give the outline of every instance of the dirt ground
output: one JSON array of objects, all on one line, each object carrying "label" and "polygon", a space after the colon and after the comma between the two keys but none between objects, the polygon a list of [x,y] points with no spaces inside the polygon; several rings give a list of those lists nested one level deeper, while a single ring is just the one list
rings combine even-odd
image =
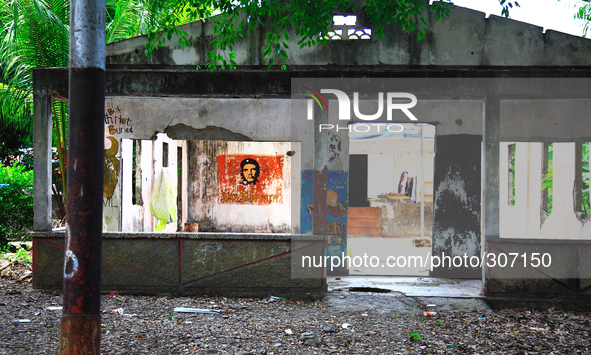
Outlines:
[{"label": "dirt ground", "polygon": [[[340,354],[591,354],[589,340],[591,333],[590,314],[586,312],[538,311],[523,309],[510,309],[494,312],[478,300],[471,306],[456,306],[452,299],[407,297],[398,293],[350,292],[342,290],[330,293],[321,301],[216,298],[210,297],[153,297],[112,294],[102,296],[101,354]],[[13,259],[12,264],[0,272],[0,354],[59,354],[59,331],[62,300],[60,292],[42,292],[31,289],[31,264]],[[220,312],[215,314],[173,312],[176,307],[204,309]],[[5,256],[0,262],[0,268],[8,263]]]}]

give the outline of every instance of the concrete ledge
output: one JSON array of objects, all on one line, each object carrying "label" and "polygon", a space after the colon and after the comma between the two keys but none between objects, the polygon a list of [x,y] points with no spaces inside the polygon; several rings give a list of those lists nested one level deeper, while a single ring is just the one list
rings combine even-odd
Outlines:
[{"label": "concrete ledge", "polygon": [[530,298],[508,297],[487,297],[481,298],[487,303],[491,309],[496,310],[515,308],[521,308],[532,309],[541,311],[545,311],[553,307],[555,311],[591,311],[591,303],[587,297],[564,298],[562,295],[560,298]]},{"label": "concrete ledge", "polygon": [[[281,234],[259,233],[211,233],[207,232],[191,233],[186,232],[170,233],[136,232],[103,232],[103,239],[134,239],[138,238],[161,239],[181,239],[224,240],[268,240],[307,241],[321,241],[327,238],[324,236],[316,235],[294,234]],[[40,237],[44,238],[49,237],[56,237],[61,238],[65,237],[65,231],[63,228],[53,230],[48,232],[40,231],[33,231],[28,234],[32,237]]]},{"label": "concrete ledge", "polygon": [[[191,233],[110,233],[103,234],[102,275],[102,292],[114,291],[136,294],[206,295],[257,297],[266,297],[270,295],[295,298],[322,298],[327,290],[325,269],[312,270],[309,278],[292,278],[294,256],[305,250],[306,255],[321,257],[326,254],[326,236],[277,234]],[[33,288],[60,291],[63,287],[63,269],[65,233],[60,231],[30,233],[33,238]]]}]

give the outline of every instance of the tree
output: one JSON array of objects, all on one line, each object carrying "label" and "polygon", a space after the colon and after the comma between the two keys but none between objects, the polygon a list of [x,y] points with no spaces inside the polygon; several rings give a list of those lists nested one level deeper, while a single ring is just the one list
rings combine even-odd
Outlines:
[{"label": "tree", "polygon": [[[212,40],[213,50],[208,53],[208,68],[213,70],[219,66],[233,68],[236,64],[233,48],[237,40],[253,31],[257,23],[266,26],[266,41],[263,54],[270,66],[283,63],[288,57],[289,29],[294,29],[295,35],[299,37],[297,44],[302,48],[326,43],[335,12],[348,13],[363,11],[368,20],[377,26],[373,30],[374,35],[384,38],[384,25],[389,24],[393,21],[402,29],[409,32],[417,31],[419,40],[425,36],[427,23],[423,15],[426,4],[425,0],[366,0],[362,4],[352,0],[222,0],[190,0],[186,3],[173,2],[169,11],[164,14],[161,27],[150,33],[147,55],[160,46],[174,35],[180,36],[180,46],[190,45],[186,33],[177,29],[173,22],[175,18],[185,15],[194,18],[210,18],[213,14],[220,13],[213,20],[214,36]],[[437,14],[437,19],[449,15],[448,0],[432,3],[430,10]]]},{"label": "tree", "polygon": [[[38,67],[67,67],[69,60],[69,36],[70,4],[69,0],[5,0],[0,3],[0,123],[13,134],[24,136],[22,141],[31,141],[32,129],[32,69]],[[161,21],[173,0],[107,0],[106,11],[107,20],[106,37],[107,43],[152,32],[166,24]],[[66,190],[65,184],[67,133],[67,104],[56,100],[52,105],[54,144],[57,148],[61,175],[61,187],[64,194]],[[169,24],[176,26],[194,20],[189,16],[175,16],[175,20]],[[177,6],[183,2],[174,0]]]},{"label": "tree", "polygon": [[580,0],[575,6],[575,12],[574,19],[584,20],[584,24],[582,34],[583,37],[587,37],[587,36],[591,30],[591,0]]}]

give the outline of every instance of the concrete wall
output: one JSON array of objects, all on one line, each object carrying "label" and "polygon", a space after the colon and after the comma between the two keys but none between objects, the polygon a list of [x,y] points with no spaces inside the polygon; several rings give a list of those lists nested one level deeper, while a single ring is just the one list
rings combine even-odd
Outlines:
[{"label": "concrete wall", "polygon": [[[325,65],[330,64],[353,65],[403,65],[506,66],[567,66],[588,65],[591,57],[591,40],[550,30],[543,33],[540,27],[492,15],[488,18],[481,12],[450,5],[450,16],[437,22],[436,13],[425,10],[424,15],[428,23],[428,33],[426,38],[419,42],[416,33],[407,33],[398,29],[395,24],[385,25],[385,39],[376,38],[357,40],[331,40],[325,45],[299,49],[298,40],[292,29],[290,36],[287,65]],[[205,65],[213,33],[213,20],[183,25],[180,29],[187,32],[191,46],[183,48],[178,47],[178,38],[174,37],[161,48],[153,52],[149,57],[144,56],[147,35],[107,45],[107,64]],[[262,56],[266,31],[257,24],[257,29],[249,37],[237,42],[234,48],[238,65],[256,65],[265,64]],[[371,24],[364,21],[363,16],[359,16],[355,28],[372,28]],[[345,27],[335,25],[336,29]]]},{"label": "concrete wall", "polygon": [[[135,233],[103,233],[101,291],[106,292],[113,291],[146,294],[201,295],[219,295],[239,297],[267,297],[271,294],[276,296],[300,298],[320,298],[327,290],[324,268],[310,268],[306,270],[306,278],[292,278],[292,263],[300,260],[297,256],[300,249],[305,250],[305,254],[317,258],[324,256],[326,243],[322,237],[289,235],[225,234],[191,233],[161,234]],[[47,232],[33,234],[33,287],[37,289],[63,290],[63,279],[64,233]]]},{"label": "concrete wall", "polygon": [[[407,200],[393,200],[386,198],[381,198],[377,199],[370,199],[370,207],[377,207],[381,209],[380,225],[383,237],[417,237],[421,236],[421,226],[420,221],[421,211],[419,202],[415,203],[409,199]],[[431,236],[432,232],[433,212],[433,200],[425,201],[424,213],[425,213],[424,223],[424,232],[426,236]]]},{"label": "concrete wall", "polygon": [[[292,221],[292,186],[300,186],[300,143],[198,141],[187,141],[188,166],[187,187],[186,191],[188,210],[187,223],[199,223],[199,230],[205,232],[280,233],[291,233],[292,229],[299,231],[299,219]],[[257,185],[244,185],[240,172],[240,162],[245,159],[258,161],[260,172]],[[295,189],[297,196],[299,201],[299,189]]]}]

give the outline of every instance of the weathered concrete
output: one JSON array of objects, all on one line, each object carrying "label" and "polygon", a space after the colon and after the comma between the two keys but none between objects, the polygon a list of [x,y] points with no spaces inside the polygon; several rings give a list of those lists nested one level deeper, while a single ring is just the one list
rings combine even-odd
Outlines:
[{"label": "weathered concrete", "polygon": [[[299,220],[291,220],[292,185],[300,186],[300,171],[292,171],[292,162],[300,159],[300,143],[266,142],[230,142],[209,140],[205,141],[187,141],[188,177],[186,195],[188,208],[187,223],[199,223],[199,230],[205,232],[278,233],[292,233],[292,228],[299,231]],[[232,176],[238,173],[229,167],[220,165],[220,159],[235,156],[258,158],[262,165],[262,159],[273,157],[276,165],[263,165],[261,178],[273,174],[270,185],[258,193],[248,188],[236,188],[229,186]],[[266,198],[263,202],[251,201],[252,198]],[[290,151],[296,153],[293,157],[288,155]]]},{"label": "weathered concrete", "polygon": [[[416,33],[407,33],[397,28],[395,24],[385,25],[385,39],[374,38],[366,40],[331,40],[323,46],[308,47],[300,49],[296,42],[298,38],[291,29],[287,65],[326,65],[330,64],[376,66],[381,64],[394,65],[451,65],[474,66],[573,66],[588,65],[591,57],[591,40],[554,31],[543,32],[541,27],[492,15],[488,18],[481,12],[450,5],[450,16],[437,21],[435,12],[425,11],[429,31],[426,39],[418,43]],[[178,38],[174,37],[162,47],[145,57],[147,35],[107,45],[107,64],[192,65],[205,65],[213,34],[212,20],[184,25],[180,29],[187,32],[191,46],[182,48],[178,45]],[[252,36],[236,42],[235,49],[237,65],[264,65],[263,55],[266,32],[258,23]],[[359,15],[356,28],[373,27]]]},{"label": "weathered concrete", "polygon": [[[545,34],[537,27],[493,16],[486,20],[483,13],[451,6],[452,17],[435,22],[434,14],[425,9],[430,31],[425,41],[418,42],[415,34],[409,34],[397,29],[394,24],[386,27],[386,39],[331,41],[326,45],[299,50],[292,42],[287,71],[250,68],[262,64],[262,45],[266,30],[257,25],[254,35],[236,45],[237,61],[241,70],[210,73],[206,70],[195,71],[195,65],[205,63],[206,53],[211,48],[212,22],[196,22],[185,26],[193,46],[183,49],[176,47],[176,37],[149,57],[144,56],[145,36],[109,45],[107,63],[133,70],[114,70],[107,73],[107,92],[111,95],[206,97],[231,99],[233,107],[243,104],[233,98],[269,99],[290,97],[292,78],[411,78],[556,77],[591,77],[589,69],[591,46],[589,40],[550,31]],[[448,170],[464,173],[464,165],[454,165],[466,155],[473,170],[459,180],[470,182],[464,187],[473,191],[467,195],[473,203],[463,204],[461,198],[435,200],[435,228],[437,233],[454,231],[457,226],[468,234],[467,244],[478,246],[480,185],[476,176],[480,172],[479,138],[485,136],[485,197],[485,243],[498,239],[498,168],[498,143],[506,137],[524,141],[591,141],[591,126],[582,124],[579,115],[555,116],[549,104],[529,116],[502,116],[499,129],[498,106],[495,113],[486,108],[484,125],[482,103],[490,93],[467,81],[459,83],[452,80],[435,90],[431,78],[430,84],[416,91],[423,105],[421,94],[439,96],[451,101],[442,113],[433,106],[416,106],[426,121],[437,125],[438,143],[451,142],[454,135],[463,135],[457,143],[470,149],[450,149],[456,156],[445,155],[436,157],[441,163],[435,190],[454,181],[444,177]],[[501,84],[503,97],[522,99],[530,95],[547,101],[555,96],[588,95],[590,87],[587,80],[580,85],[567,80],[539,85],[530,82]],[[237,130],[225,125],[207,124],[200,117],[196,122],[188,121],[158,126],[156,131],[168,129],[172,134],[186,133],[200,139],[211,137],[236,137],[240,140],[254,139],[259,130]],[[300,142],[306,147],[314,146],[312,128],[291,122],[291,131],[280,132],[289,138],[283,141]],[[51,92],[64,97],[67,75],[53,68],[45,79],[52,83]],[[314,159],[314,152],[307,148],[302,154],[302,170],[314,169],[323,157]],[[459,98],[474,99],[473,110],[460,111],[456,106]],[[551,133],[543,132],[559,123],[565,128]],[[437,208],[447,206],[452,210],[437,217]],[[262,141],[271,129],[260,125]],[[346,166],[339,167],[336,162],[327,168],[348,170]],[[484,285],[494,291],[494,278]],[[347,165],[347,149],[340,156]],[[360,18],[359,26],[372,26]],[[401,88],[414,93],[415,86]],[[36,229],[45,227],[41,218]],[[455,237],[448,232],[446,242]],[[449,189],[442,189],[443,195],[450,194]],[[230,276],[232,283],[241,281]],[[185,131],[179,123],[191,128]],[[147,130],[147,138],[155,133]],[[555,65],[569,65],[567,69]],[[294,126],[303,132],[294,132]],[[181,69],[175,65],[188,65]]]},{"label": "weathered concrete", "polygon": [[[470,256],[475,256],[480,254],[481,162],[481,136],[455,135],[437,137],[436,144],[433,208],[433,234],[432,238],[433,254],[441,257],[444,253],[448,256],[462,256],[466,254]],[[469,276],[476,277],[480,276],[480,268],[473,268],[469,271],[465,268],[460,269],[447,265],[443,267],[435,268],[432,275],[439,277],[464,277]]]},{"label": "weathered concrete", "polygon": [[36,152],[34,162],[34,213],[33,228],[36,230],[50,230],[52,225],[51,219],[52,215],[52,199],[51,195],[52,173],[52,120],[51,115],[52,99],[47,87],[49,83],[43,80],[35,72],[33,80],[34,111],[33,128],[33,142]]},{"label": "weathered concrete", "polygon": [[[113,291],[148,294],[226,295],[266,297],[270,294],[286,297],[315,298],[322,297],[326,291],[326,280],[323,269],[310,270],[309,278],[292,278],[292,257],[298,251],[292,247],[292,242],[306,250],[306,254],[319,258],[325,254],[326,240],[321,236],[302,236],[287,234],[224,234],[190,233],[157,234],[151,233],[103,233],[102,292]],[[63,233],[55,232],[33,233],[33,287],[40,289],[61,289],[63,281]]]},{"label": "weathered concrete", "polygon": [[[410,200],[390,200],[386,198],[379,199],[370,199],[370,207],[379,207],[382,211],[381,223],[382,235],[386,237],[397,236],[420,236],[421,229],[420,220],[421,211],[420,207],[420,203],[414,203]],[[425,201],[425,231],[427,235],[431,234],[432,229],[433,201]]]}]

